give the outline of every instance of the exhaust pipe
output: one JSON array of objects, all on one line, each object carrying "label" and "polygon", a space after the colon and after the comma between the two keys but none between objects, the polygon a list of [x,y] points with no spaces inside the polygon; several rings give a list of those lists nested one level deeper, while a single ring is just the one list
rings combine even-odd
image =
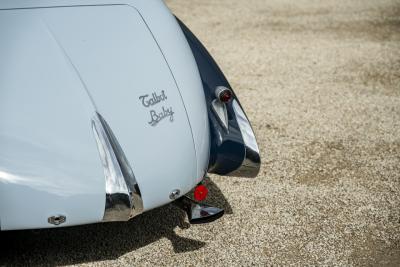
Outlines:
[{"label": "exhaust pipe", "polygon": [[182,210],[186,212],[190,224],[199,224],[208,223],[216,220],[223,216],[225,210],[215,207],[204,204],[199,203],[185,196],[184,196],[173,202],[173,203]]}]

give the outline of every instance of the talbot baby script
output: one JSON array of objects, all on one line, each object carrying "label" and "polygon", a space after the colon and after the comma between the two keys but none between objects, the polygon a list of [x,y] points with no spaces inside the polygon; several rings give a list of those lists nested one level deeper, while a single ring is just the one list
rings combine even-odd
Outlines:
[{"label": "talbot baby script", "polygon": [[156,92],[152,93],[151,97],[148,95],[144,95],[139,97],[139,98],[142,102],[142,104],[144,107],[148,107],[153,106],[157,104],[166,100],[167,100],[167,97],[164,90],[162,90],[160,95],[156,95],[158,94]]},{"label": "talbot baby script", "polygon": [[[152,126],[156,126],[159,122],[166,118],[169,118],[172,123],[174,119],[174,112],[171,106],[168,108],[164,106],[163,105],[161,110],[150,109],[150,119],[151,119],[148,123]],[[166,95],[164,90],[163,89],[159,95],[155,92],[151,94],[151,97],[147,94],[139,97],[139,100],[141,100],[143,106],[147,108],[153,107],[154,106],[167,100],[167,95]]]}]

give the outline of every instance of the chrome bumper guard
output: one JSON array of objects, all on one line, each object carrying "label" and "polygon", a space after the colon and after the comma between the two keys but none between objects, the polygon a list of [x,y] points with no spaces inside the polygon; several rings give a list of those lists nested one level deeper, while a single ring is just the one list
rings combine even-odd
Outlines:
[{"label": "chrome bumper guard", "polygon": [[183,196],[172,203],[181,209],[186,212],[190,224],[198,224],[209,223],[216,220],[220,218],[224,215],[224,210],[219,208],[196,202],[193,200],[185,196]]}]

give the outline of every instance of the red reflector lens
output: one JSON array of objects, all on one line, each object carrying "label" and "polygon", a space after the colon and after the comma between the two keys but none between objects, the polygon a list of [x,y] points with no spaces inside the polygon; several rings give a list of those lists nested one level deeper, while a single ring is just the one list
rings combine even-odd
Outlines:
[{"label": "red reflector lens", "polygon": [[200,185],[196,187],[194,191],[194,199],[197,201],[202,201],[207,198],[208,193],[208,189],[203,185]]},{"label": "red reflector lens", "polygon": [[229,102],[232,98],[232,93],[231,91],[227,89],[227,90],[222,91],[219,96],[220,101],[224,102],[225,103]]}]

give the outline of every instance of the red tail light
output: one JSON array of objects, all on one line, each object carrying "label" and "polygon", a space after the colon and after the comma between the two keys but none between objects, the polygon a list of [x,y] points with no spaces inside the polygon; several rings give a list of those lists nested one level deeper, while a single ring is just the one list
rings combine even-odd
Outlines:
[{"label": "red tail light", "polygon": [[228,88],[222,86],[218,86],[220,87],[217,87],[215,92],[216,96],[221,102],[226,103],[230,102],[232,100],[233,96],[233,95],[232,91]]}]

